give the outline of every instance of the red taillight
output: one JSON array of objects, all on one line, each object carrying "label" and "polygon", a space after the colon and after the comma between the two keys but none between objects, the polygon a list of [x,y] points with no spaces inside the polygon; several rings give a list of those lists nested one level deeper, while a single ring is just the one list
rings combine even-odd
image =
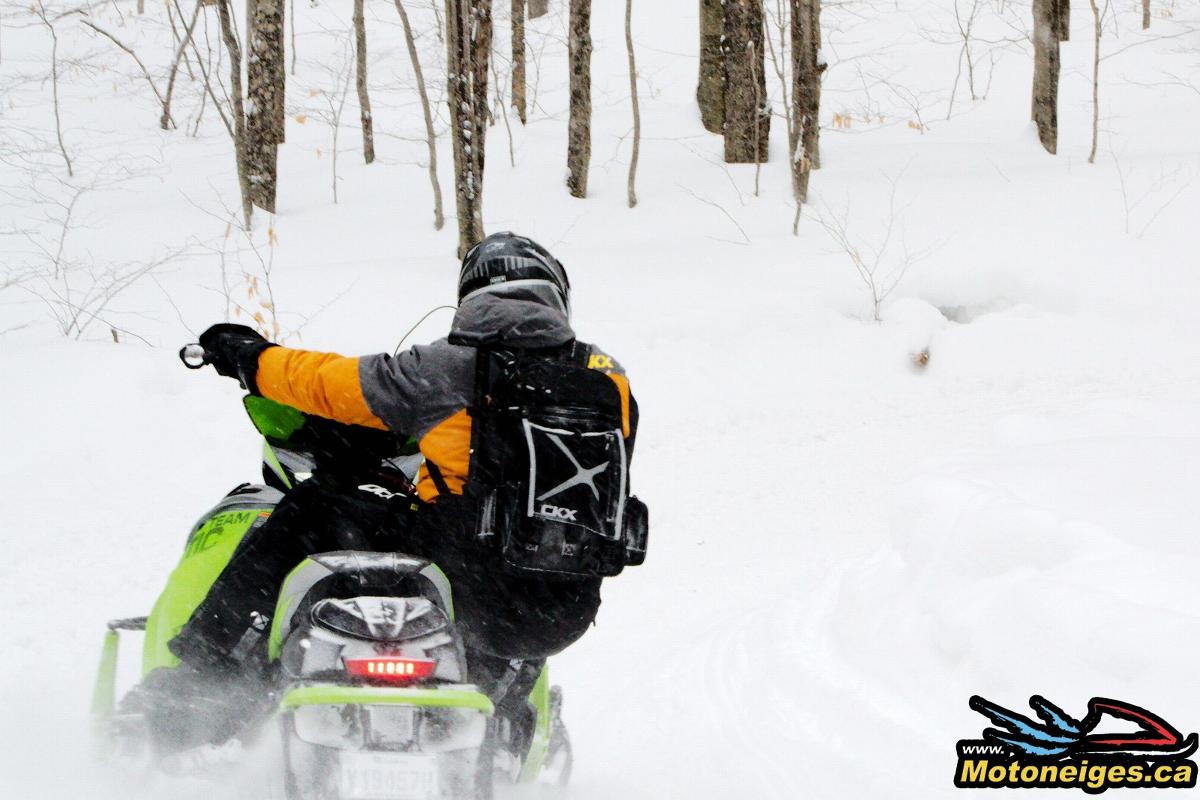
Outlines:
[{"label": "red taillight", "polygon": [[377,657],[360,659],[346,659],[345,663],[348,674],[354,677],[400,682],[424,679],[433,676],[436,666],[436,660],[395,657]]}]

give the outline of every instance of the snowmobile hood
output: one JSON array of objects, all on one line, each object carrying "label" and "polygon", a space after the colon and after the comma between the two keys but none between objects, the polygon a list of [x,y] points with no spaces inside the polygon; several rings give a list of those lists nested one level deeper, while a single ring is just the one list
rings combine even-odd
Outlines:
[{"label": "snowmobile hood", "polygon": [[483,293],[467,299],[459,306],[452,325],[452,332],[482,335],[500,333],[504,343],[530,348],[554,347],[565,344],[575,338],[575,334],[566,315],[554,299],[546,296],[544,287],[513,287],[502,293]]}]

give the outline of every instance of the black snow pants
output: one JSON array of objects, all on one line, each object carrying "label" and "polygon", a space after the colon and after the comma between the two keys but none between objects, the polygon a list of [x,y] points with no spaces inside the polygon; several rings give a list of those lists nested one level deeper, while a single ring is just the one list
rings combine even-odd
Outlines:
[{"label": "black snow pants", "polygon": [[265,523],[247,534],[203,601],[168,647],[184,662],[199,669],[216,668],[243,661],[238,647],[252,627],[260,627],[274,612],[277,595],[287,574],[309,554],[346,549],[406,553],[433,561],[449,576],[453,591],[457,625],[468,652],[469,668],[485,680],[510,661],[542,661],[580,638],[594,619],[600,603],[598,578],[569,581],[547,581],[505,573],[496,554],[473,536],[474,503],[454,495],[410,511],[410,500],[386,500],[358,488],[360,480],[317,474],[288,491]]}]

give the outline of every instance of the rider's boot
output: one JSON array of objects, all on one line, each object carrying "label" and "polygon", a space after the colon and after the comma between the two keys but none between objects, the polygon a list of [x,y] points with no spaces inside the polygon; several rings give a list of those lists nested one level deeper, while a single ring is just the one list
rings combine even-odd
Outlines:
[{"label": "rider's boot", "polygon": [[157,668],[151,671],[122,700],[117,709],[118,718],[141,718],[155,752],[170,753],[206,744],[221,744],[235,735],[269,703],[269,685],[257,664],[240,662],[214,653],[196,654],[188,653],[178,666]]}]

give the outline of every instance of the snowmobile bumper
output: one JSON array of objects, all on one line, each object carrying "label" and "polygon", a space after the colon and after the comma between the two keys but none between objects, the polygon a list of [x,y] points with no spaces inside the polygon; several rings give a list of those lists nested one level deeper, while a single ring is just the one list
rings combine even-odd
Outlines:
[{"label": "snowmobile bumper", "polygon": [[281,710],[285,710],[314,705],[407,705],[421,707],[446,707],[476,710],[488,716],[494,714],[494,705],[486,695],[471,688],[444,688],[436,689],[414,688],[397,688],[366,686],[348,686],[333,684],[315,684],[291,689],[284,694],[280,704]]}]

